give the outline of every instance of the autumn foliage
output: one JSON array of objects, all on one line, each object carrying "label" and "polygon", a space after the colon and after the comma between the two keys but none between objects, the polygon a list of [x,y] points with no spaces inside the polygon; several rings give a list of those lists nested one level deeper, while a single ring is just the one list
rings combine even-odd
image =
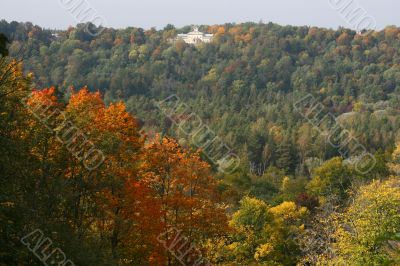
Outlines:
[{"label": "autumn foliage", "polygon": [[[198,152],[182,148],[171,138],[157,136],[153,139],[149,139],[141,132],[136,119],[128,112],[122,102],[105,105],[99,92],[91,92],[86,88],[77,91],[72,90],[68,102],[62,103],[57,95],[57,90],[53,87],[34,91],[22,101],[27,107],[24,114],[28,119],[28,126],[20,129],[20,135],[27,141],[33,137],[36,141],[30,144],[29,154],[40,166],[31,173],[38,176],[37,188],[54,186],[54,182],[62,182],[63,186],[60,192],[48,190],[49,197],[62,197],[51,209],[56,212],[62,212],[67,221],[66,225],[71,234],[76,234],[81,241],[93,241],[97,238],[102,244],[101,248],[107,251],[114,265],[170,265],[178,263],[173,250],[166,249],[166,244],[171,243],[175,236],[167,233],[177,231],[199,248],[189,252],[199,252],[204,242],[224,234],[227,228],[227,219],[224,205],[216,192],[217,181],[211,176],[209,165],[201,160]],[[102,153],[104,160],[95,168],[87,168],[87,154],[94,148]],[[63,191],[64,195],[56,194]]]},{"label": "autumn foliage", "polygon": [[[189,31],[189,27],[178,29],[171,25],[162,30],[133,28],[119,29],[106,28],[96,36],[90,36],[81,25],[56,33],[28,23],[8,22],[2,20],[0,28],[13,41],[6,43],[0,34],[0,54],[23,58],[26,71],[19,62],[0,55],[0,265],[72,265],[48,260],[49,249],[39,241],[28,246],[38,247],[34,254],[22,240],[28,233],[42,231],[76,265],[267,265],[400,265],[400,194],[399,190],[400,162],[400,28],[393,27],[361,34],[352,30],[341,28],[335,30],[312,27],[281,26],[271,23],[249,23],[201,26],[201,31],[214,34],[212,43],[193,45],[173,40],[177,34]],[[153,103],[171,94],[177,94],[213,133],[239,156],[241,163],[234,172],[218,172],[218,162],[204,162],[207,150],[222,150],[223,146],[209,146],[195,151],[196,138],[183,132],[181,122],[188,120],[189,114],[172,115],[172,122]],[[358,145],[346,138],[332,144],[329,137],[340,128],[345,129],[377,160],[369,173],[361,173],[353,164],[364,163],[353,152]],[[319,127],[296,110],[293,104],[305,95],[312,95],[326,112],[320,113]],[[334,115],[337,126],[329,127],[326,118]],[[44,89],[31,89],[31,84]],[[25,71],[34,72],[24,77]]]}]

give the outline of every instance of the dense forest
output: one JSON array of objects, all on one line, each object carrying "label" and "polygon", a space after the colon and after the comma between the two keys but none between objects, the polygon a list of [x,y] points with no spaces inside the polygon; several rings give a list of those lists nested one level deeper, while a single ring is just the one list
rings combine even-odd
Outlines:
[{"label": "dense forest", "polygon": [[[65,31],[44,29],[31,23],[9,22],[2,20],[0,24],[0,157],[0,263],[7,265],[63,265],[127,265],[400,265],[400,38],[400,28],[390,26],[381,31],[357,32],[343,28],[336,30],[312,27],[279,26],[275,24],[251,23],[201,26],[199,30],[214,34],[212,43],[193,45],[173,40],[177,34],[190,31],[190,26],[178,29],[169,24],[163,30],[134,28],[119,29],[102,28],[96,37],[84,30],[90,25],[80,24]],[[199,146],[195,134],[185,132],[196,127],[188,117],[194,113],[206,127],[237,155],[240,163],[229,171],[221,171],[220,161],[214,160]],[[365,163],[367,171],[361,171],[357,165],[361,160],[348,138],[336,137],[334,143],[328,140],[332,134],[327,126],[307,117],[317,104],[324,113],[334,116],[335,127],[348,134],[374,159]],[[167,114],[160,109],[160,103],[172,95],[191,110]],[[314,98],[314,106],[295,107],[307,96]],[[54,253],[44,241],[50,238]]]}]

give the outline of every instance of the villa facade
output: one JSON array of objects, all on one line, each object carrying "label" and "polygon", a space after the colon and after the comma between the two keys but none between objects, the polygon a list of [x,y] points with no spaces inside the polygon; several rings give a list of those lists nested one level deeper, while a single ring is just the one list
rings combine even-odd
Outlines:
[{"label": "villa facade", "polygon": [[213,34],[207,34],[199,31],[197,27],[194,27],[192,31],[186,34],[178,34],[178,37],[177,35],[176,40],[182,40],[187,43],[190,44],[209,43],[210,43],[213,37]]}]

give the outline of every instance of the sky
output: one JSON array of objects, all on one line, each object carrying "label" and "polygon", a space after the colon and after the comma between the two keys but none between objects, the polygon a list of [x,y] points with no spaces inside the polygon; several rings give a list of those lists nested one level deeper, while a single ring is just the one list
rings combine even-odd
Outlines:
[{"label": "sky", "polygon": [[90,21],[107,27],[122,28],[129,26],[148,28],[153,27],[161,29],[168,24],[172,24],[178,27],[189,25],[216,24],[248,22],[272,22],[284,25],[303,25],[325,27],[335,29],[340,26],[356,29],[366,28],[381,29],[388,25],[395,25],[400,26],[400,17],[398,13],[400,6],[400,0],[200,0],[65,0],[1,0],[0,18],[9,21],[28,21],[43,27],[53,29],[65,29],[69,26],[82,22]]}]

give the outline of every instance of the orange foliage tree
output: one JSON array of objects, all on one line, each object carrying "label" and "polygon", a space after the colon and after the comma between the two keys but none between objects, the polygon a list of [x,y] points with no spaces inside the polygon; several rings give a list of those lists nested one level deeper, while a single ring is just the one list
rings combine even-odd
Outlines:
[{"label": "orange foliage tree", "polygon": [[[176,234],[171,232],[179,232],[187,238],[187,243],[198,244],[200,249],[200,244],[207,239],[211,239],[223,235],[227,227],[227,221],[224,208],[217,196],[216,191],[216,181],[211,177],[209,165],[201,160],[198,152],[191,152],[180,147],[175,140],[165,137],[161,139],[158,135],[156,138],[145,147],[144,158],[144,162],[141,171],[141,178],[153,189],[156,199],[160,202],[162,214],[158,222],[163,226],[160,238],[166,247],[170,247],[170,252],[181,247],[170,245],[176,238]],[[164,253],[170,263],[175,259],[165,251]]]},{"label": "orange foliage tree", "polygon": [[[42,168],[38,168],[37,175],[45,178],[44,183],[55,176],[64,179],[67,183],[62,189],[64,199],[57,208],[61,210],[70,230],[77,234],[78,240],[90,239],[96,236],[102,240],[101,246],[116,265],[170,265],[177,262],[174,253],[179,246],[171,248],[170,244],[176,240],[176,235],[169,233],[174,230],[187,238],[187,248],[198,247],[189,252],[201,254],[202,245],[209,239],[214,239],[224,234],[227,228],[227,219],[224,206],[216,192],[217,182],[211,175],[210,166],[201,160],[199,153],[181,148],[174,139],[157,137],[145,145],[146,138],[141,132],[137,121],[126,109],[123,103],[105,105],[99,92],[91,92],[86,88],[73,92],[67,104],[62,104],[57,100],[55,87],[39,91],[35,90],[27,101],[30,111],[34,114],[29,131],[37,131],[40,141],[34,144],[31,152]],[[88,155],[95,149],[100,152],[104,160],[94,167],[88,167],[89,161]],[[50,193],[49,198],[56,197]]]}]

